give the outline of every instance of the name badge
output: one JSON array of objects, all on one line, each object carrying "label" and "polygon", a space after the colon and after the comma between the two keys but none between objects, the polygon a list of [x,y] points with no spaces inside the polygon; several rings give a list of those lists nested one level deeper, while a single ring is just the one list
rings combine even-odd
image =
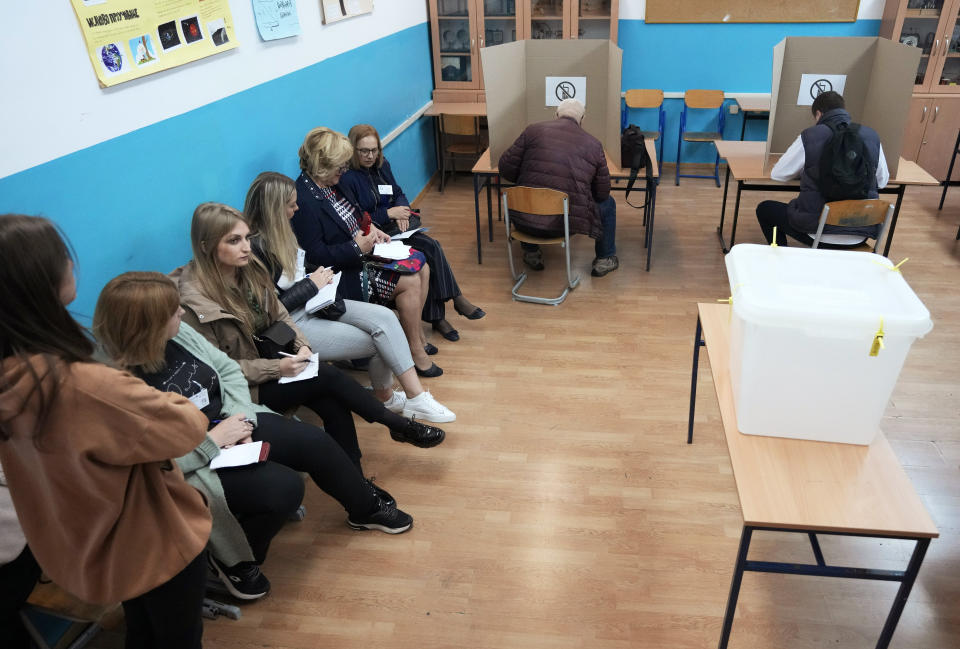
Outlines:
[{"label": "name badge", "polygon": [[379,193],[382,195],[392,195],[393,193],[392,185],[378,185]]},{"label": "name badge", "polygon": [[202,410],[205,407],[210,403],[208,392],[205,387],[198,392],[188,398],[197,408]]}]

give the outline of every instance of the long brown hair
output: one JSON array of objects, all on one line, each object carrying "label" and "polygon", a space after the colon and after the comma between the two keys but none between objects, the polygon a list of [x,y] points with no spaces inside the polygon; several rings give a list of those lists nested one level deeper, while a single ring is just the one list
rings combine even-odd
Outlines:
[{"label": "long brown hair", "polygon": [[158,272],[143,272],[133,271],[124,273],[110,280],[101,292],[97,301],[93,321],[93,331],[94,335],[114,361],[126,369],[141,367],[148,373],[158,372],[165,367],[166,325],[179,308],[179,295],[173,280]]},{"label": "long brown hair", "polygon": [[295,275],[298,244],[285,210],[291,195],[296,193],[296,186],[293,180],[283,174],[268,171],[258,175],[249,188],[244,205],[243,215],[252,230],[258,233],[265,252],[279,263],[283,272],[292,279]]},{"label": "long brown hair", "polygon": [[241,213],[232,207],[220,203],[208,202],[200,205],[195,209],[191,226],[191,241],[193,253],[192,264],[205,294],[224,310],[238,318],[249,335],[255,334],[254,317],[246,300],[247,293],[254,295],[267,310],[277,300],[270,276],[263,264],[253,254],[246,266],[235,269],[235,288],[224,278],[217,260],[217,251],[220,241],[240,222],[245,222]]},{"label": "long brown hair", "polygon": [[[29,401],[37,400],[37,417],[33,435],[37,437],[58,394],[61,376],[58,367],[62,364],[90,361],[94,346],[85,331],[72,317],[61,300],[60,291],[73,256],[58,227],[46,218],[14,214],[0,215],[0,359],[19,357],[32,376],[33,384],[14,416],[23,412]],[[0,420],[0,440],[8,439],[11,433]],[[43,361],[39,364],[29,362],[28,356],[39,355]],[[4,385],[0,373],[0,393],[11,387]]]}]

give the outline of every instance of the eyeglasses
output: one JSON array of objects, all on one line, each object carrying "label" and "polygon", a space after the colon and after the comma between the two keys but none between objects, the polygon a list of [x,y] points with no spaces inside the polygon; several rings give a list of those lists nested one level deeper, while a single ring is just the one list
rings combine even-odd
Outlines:
[{"label": "eyeglasses", "polygon": [[375,148],[358,148],[357,151],[360,155],[366,155],[364,156],[375,155],[380,151],[379,147]]}]

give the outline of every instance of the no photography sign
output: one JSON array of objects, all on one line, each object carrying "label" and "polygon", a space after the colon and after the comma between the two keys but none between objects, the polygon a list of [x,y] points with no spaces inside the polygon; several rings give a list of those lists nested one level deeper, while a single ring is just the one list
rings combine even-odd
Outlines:
[{"label": "no photography sign", "polygon": [[557,106],[565,99],[575,99],[586,105],[586,77],[545,77],[545,106]]}]

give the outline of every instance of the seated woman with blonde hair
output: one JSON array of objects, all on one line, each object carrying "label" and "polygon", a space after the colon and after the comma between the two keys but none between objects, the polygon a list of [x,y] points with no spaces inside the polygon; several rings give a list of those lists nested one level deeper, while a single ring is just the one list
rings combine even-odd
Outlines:
[{"label": "seated woman with blonde hair", "polygon": [[[348,135],[353,151],[350,168],[340,179],[339,187],[350,200],[372,216],[373,223],[387,234],[394,235],[419,226],[419,215],[412,212],[408,200],[394,177],[389,161],[384,157],[378,132],[370,124],[358,124],[351,128]],[[462,293],[440,243],[425,233],[419,232],[408,237],[407,242],[416,249],[423,252],[431,269],[428,294],[421,317],[450,342],[459,340],[459,333],[445,318],[445,301],[452,300],[456,312],[471,320],[481,319],[486,313],[470,302]]]},{"label": "seated woman with blonde hair", "polygon": [[298,377],[310,364],[313,354],[309,344],[278,299],[268,271],[252,252],[250,230],[240,211],[220,203],[203,203],[195,209],[191,227],[192,261],[171,273],[185,311],[184,320],[214,345],[238,362],[249,385],[253,401],[280,413],[305,405],[322,418],[326,431],[336,440],[359,469],[361,454],[352,413],[357,413],[367,421],[385,424],[394,440],[428,448],[441,443],[446,435],[443,430],[393,413],[369,391],[339,370],[323,362],[314,365],[317,375],[280,384],[280,377]]},{"label": "seated woman with blonde hair", "polygon": [[[336,188],[341,176],[348,169],[353,150],[348,139],[339,133],[323,126],[309,131],[299,151],[301,173],[296,181],[298,210],[291,220],[292,227],[309,263],[343,272],[340,287],[345,298],[364,300],[362,284],[365,258],[377,243],[389,241],[390,237],[373,224],[365,222],[363,212]],[[419,320],[428,294],[430,267],[425,263],[419,271],[410,274],[371,268],[369,274],[369,301],[385,305],[394,301],[418,375],[428,377],[439,376],[443,371],[429,360],[428,355],[437,349],[427,343]]]},{"label": "seated woman with blonde hair", "polygon": [[[158,272],[127,272],[109,281],[98,298],[93,321],[93,333],[114,362],[158,390],[180,394],[197,406],[208,421],[206,439],[194,450],[176,460],[188,481],[205,495],[214,519],[210,539],[210,564],[233,596],[247,600],[260,598],[271,586],[259,569],[268,552],[270,542],[300,504],[305,490],[299,472],[307,472],[317,486],[337,500],[348,513],[347,524],[356,529],[376,529],[394,534],[408,530],[413,522],[410,516],[396,508],[396,503],[382,500],[342,448],[322,429],[283,417],[251,401],[248,386],[239,365],[180,320],[184,312],[174,282]],[[270,443],[268,461],[215,470],[209,464],[226,448],[251,441],[264,441]]]},{"label": "seated woman with blonde hair", "polygon": [[[330,361],[370,357],[369,374],[374,393],[393,412],[437,423],[453,422],[456,415],[437,401],[423,387],[416,373],[403,330],[394,312],[384,306],[348,299],[343,300],[343,312],[332,319],[307,314],[304,306],[332,279],[333,273],[330,269],[307,264],[290,225],[290,220],[298,209],[296,183],[285,175],[274,172],[262,172],[249,187],[244,207],[244,217],[254,232],[253,251],[270,272],[281,302],[322,360]],[[392,390],[394,373],[403,388],[402,392]]]}]

